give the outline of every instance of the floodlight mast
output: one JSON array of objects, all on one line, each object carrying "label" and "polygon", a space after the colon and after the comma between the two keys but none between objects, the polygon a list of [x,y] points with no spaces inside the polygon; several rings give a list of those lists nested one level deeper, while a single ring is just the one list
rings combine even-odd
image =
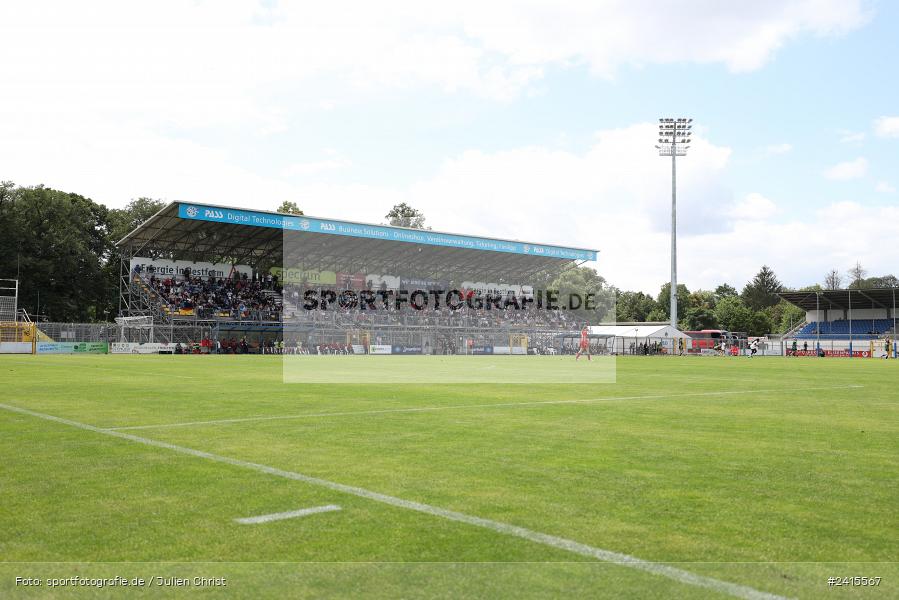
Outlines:
[{"label": "floodlight mast", "polygon": [[671,156],[672,162],[672,193],[671,216],[671,271],[670,294],[670,325],[677,329],[678,314],[676,234],[676,156],[685,156],[691,140],[692,128],[692,118],[659,118],[658,145],[654,146],[659,150],[659,156]]}]

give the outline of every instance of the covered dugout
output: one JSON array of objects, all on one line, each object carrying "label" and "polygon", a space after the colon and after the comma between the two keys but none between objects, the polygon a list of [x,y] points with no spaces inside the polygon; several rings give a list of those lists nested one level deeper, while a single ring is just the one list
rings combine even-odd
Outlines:
[{"label": "covered dugout", "polygon": [[[521,336],[549,339],[570,327],[563,317],[536,322],[519,319],[503,322],[480,319],[474,310],[464,320],[428,322],[398,314],[369,314],[349,324],[338,311],[303,311],[295,292],[310,285],[339,288],[374,287],[434,287],[518,290],[544,286],[564,270],[597,259],[597,250],[485,237],[191,203],[172,202],[117,243],[121,253],[120,315],[125,316],[153,316],[157,341],[173,341],[200,336],[249,336],[258,344],[274,337],[294,337],[309,343],[338,343],[409,347],[452,348],[459,352],[472,346],[521,344]],[[166,262],[177,272],[192,264],[203,266],[194,273],[214,273],[258,279],[274,275],[284,288],[275,292],[284,309],[277,314],[211,314],[171,307],[150,284],[147,266]]]}]

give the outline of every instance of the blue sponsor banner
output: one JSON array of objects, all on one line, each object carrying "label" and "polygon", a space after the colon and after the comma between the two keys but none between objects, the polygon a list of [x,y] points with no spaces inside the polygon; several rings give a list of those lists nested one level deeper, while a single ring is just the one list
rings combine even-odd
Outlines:
[{"label": "blue sponsor banner", "polygon": [[394,354],[422,354],[422,346],[413,346],[393,345],[391,353]]},{"label": "blue sponsor banner", "polygon": [[220,207],[179,203],[179,217],[185,219],[216,222],[345,236],[457,248],[502,252],[563,259],[596,261],[597,255],[595,251],[460,235],[435,232],[424,230],[412,230],[388,226],[370,225],[289,215],[281,215]]},{"label": "blue sponsor banner", "polygon": [[475,355],[493,355],[493,346],[472,346],[470,349],[470,354]]}]

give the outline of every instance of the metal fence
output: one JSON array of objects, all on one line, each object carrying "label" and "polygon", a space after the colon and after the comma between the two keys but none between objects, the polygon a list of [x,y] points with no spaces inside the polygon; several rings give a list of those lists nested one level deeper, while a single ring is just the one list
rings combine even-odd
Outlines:
[{"label": "metal fence", "polygon": [[115,323],[65,323],[44,322],[37,323],[38,341],[69,342],[112,342],[117,341],[117,331]]},{"label": "metal fence", "polygon": [[867,358],[869,357],[880,358],[884,357],[895,358],[899,355],[896,336],[892,334],[881,336],[869,336],[865,339],[848,339],[844,336],[822,335],[815,338],[788,338],[783,340],[784,356],[813,356],[817,355],[851,357]]},{"label": "metal fence", "polygon": [[[247,329],[245,322],[158,323],[153,330],[153,339],[127,340],[186,344],[204,339],[241,339],[245,336],[254,348],[276,340],[313,346],[324,344],[364,344],[420,346],[439,354],[468,353],[471,347],[514,346],[516,336],[525,336],[530,353],[573,353],[577,351],[577,335],[566,328],[540,327],[485,327],[467,323],[455,326],[437,325],[415,327],[397,323],[383,324],[370,322],[352,329],[328,316],[302,326],[273,323],[271,327]],[[842,336],[821,336],[816,339],[788,338],[759,338],[757,356],[816,356],[865,358],[899,358],[899,344],[893,335],[882,336],[876,339],[850,340]],[[685,350],[672,339],[616,337],[591,340],[591,351],[596,354],[671,356],[682,355],[722,355],[721,351],[709,348],[695,349],[689,342]],[[37,323],[36,342],[120,342],[121,329],[114,323]],[[723,354],[729,356],[744,356],[748,354],[748,340],[741,340],[738,344],[729,345]]]}]

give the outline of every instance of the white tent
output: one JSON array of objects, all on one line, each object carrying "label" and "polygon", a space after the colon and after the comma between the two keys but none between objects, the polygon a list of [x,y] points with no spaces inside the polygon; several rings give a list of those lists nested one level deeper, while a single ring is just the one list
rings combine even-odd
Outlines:
[{"label": "white tent", "polygon": [[660,351],[665,354],[676,352],[680,346],[675,340],[685,340],[683,347],[687,346],[690,337],[677,329],[669,325],[659,324],[603,325],[589,327],[591,334],[607,336],[613,339],[606,343],[609,351],[616,354],[641,353],[640,347],[646,344],[651,347],[650,352],[655,353]]},{"label": "white tent", "polygon": [[600,325],[589,327],[591,334],[606,335],[610,335],[617,338],[645,340],[648,339],[656,340],[673,339],[690,339],[688,335],[669,325],[643,325],[639,326],[627,325]]}]

